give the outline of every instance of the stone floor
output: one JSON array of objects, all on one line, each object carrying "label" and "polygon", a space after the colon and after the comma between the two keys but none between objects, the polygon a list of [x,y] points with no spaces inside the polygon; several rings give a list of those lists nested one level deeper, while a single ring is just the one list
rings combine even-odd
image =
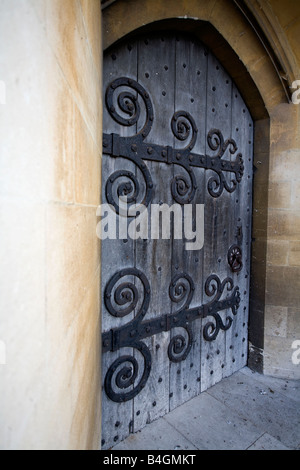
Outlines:
[{"label": "stone floor", "polygon": [[230,377],[223,380],[199,396],[182,405],[165,416],[153,422],[137,433],[130,436],[112,449],[116,450],[254,450],[285,450],[300,449],[300,381],[286,380],[264,376],[253,372],[246,367]]}]

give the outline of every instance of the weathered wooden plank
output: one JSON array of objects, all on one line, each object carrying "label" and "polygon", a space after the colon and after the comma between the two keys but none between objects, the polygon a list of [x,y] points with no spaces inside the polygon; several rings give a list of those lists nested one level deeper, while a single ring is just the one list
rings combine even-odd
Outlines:
[{"label": "weathered wooden plank", "polygon": [[[138,70],[139,82],[144,86],[152,101],[154,109],[154,117],[152,129],[146,141],[164,145],[172,145],[173,141],[170,125],[174,107],[174,61],[175,57],[174,38],[167,35],[161,35],[139,40],[138,51]],[[152,360],[151,373],[145,388],[134,400],[134,431],[138,430],[146,424],[169,411],[169,362],[167,353],[170,336],[170,332],[163,332],[144,340],[151,353]],[[144,320],[155,318],[171,311],[171,302],[169,296],[169,286],[172,275],[171,268],[172,246],[172,239],[150,239],[146,242],[137,239],[136,246],[136,266],[144,272],[149,280],[151,288],[151,298],[148,312]],[[146,162],[154,185],[154,196],[152,200],[151,212],[154,204],[158,205],[162,203],[170,205],[172,202],[170,188],[172,174],[170,166],[163,163],[153,162]]]},{"label": "weathered wooden plank", "polygon": [[[131,239],[117,239],[113,240],[107,239],[101,242],[101,274],[102,306],[102,331],[107,331],[125,324],[133,318],[133,312],[122,318],[117,318],[109,313],[104,303],[104,296],[106,285],[115,273],[122,269],[134,266],[134,244]],[[109,399],[104,390],[102,396],[102,448],[106,449],[123,439],[128,435],[133,415],[133,403],[129,401],[124,403],[116,403]],[[104,96],[107,87],[112,81],[120,76],[120,72],[124,75],[134,79],[137,77],[137,46],[129,47],[126,43],[104,55],[104,73],[103,82]],[[102,166],[102,202],[107,204],[106,193],[106,183],[109,177],[118,170],[126,170],[135,173],[135,165],[123,158],[113,158],[108,155],[103,155]],[[124,136],[135,134],[137,128],[124,127],[113,120],[105,105],[103,111],[103,131],[109,133],[114,132]],[[103,383],[107,372],[116,359],[124,355],[132,355],[132,348],[126,348],[113,352],[108,352],[103,355],[102,365]],[[115,103],[116,109],[118,109],[117,96],[122,89],[116,90]],[[121,281],[133,281],[132,277],[125,276]],[[116,181],[114,189],[120,183],[126,179],[122,178]],[[118,215],[117,222],[121,219]],[[114,196],[117,197],[117,191]]]},{"label": "weathered wooden plank", "polygon": [[[206,189],[205,198],[205,242],[203,272],[204,282],[212,274],[218,276],[221,282],[231,274],[227,261],[227,252],[232,236],[232,219],[231,215],[232,196],[224,189],[219,197],[212,197],[208,190],[209,181],[217,175],[208,169],[205,178],[205,185]],[[225,141],[231,134],[231,93],[232,83],[227,74],[216,59],[209,52],[208,57],[207,90],[206,135],[213,129],[218,129],[222,134]],[[220,380],[223,376],[226,361],[225,354],[225,331],[220,330],[216,338],[212,341],[207,341],[203,339],[201,351],[201,391],[205,390]],[[220,145],[215,149],[211,149],[207,141],[206,146],[206,155],[215,156],[220,149]],[[227,311],[223,311],[219,314],[225,324]],[[202,322],[204,327],[209,322],[214,321],[210,316]],[[212,137],[214,144],[219,142],[218,136],[214,133]],[[204,301],[209,302],[212,297],[204,294]],[[230,159],[228,149],[222,159]],[[226,286],[222,295],[224,299],[228,293]],[[218,190],[218,181],[216,181],[214,190]]]},{"label": "weathered wooden plank", "polygon": [[250,277],[250,259],[251,237],[252,193],[253,126],[253,122],[250,114],[237,88],[233,85],[232,98],[232,134],[243,157],[244,163],[244,173],[241,184],[237,188],[234,194],[235,196],[234,217],[237,223],[238,233],[235,233],[235,243],[241,247],[243,268],[240,272],[233,274],[234,283],[239,285],[241,298],[240,306],[229,336],[228,334],[226,347],[227,361],[231,366],[227,373],[229,375],[243,367],[247,363],[248,316]]},{"label": "weathered wooden plank", "polygon": [[[189,127],[188,138],[182,141],[174,138],[174,148],[185,148],[192,142],[194,131],[196,141],[192,152],[205,154],[205,122],[206,100],[206,59],[203,46],[186,37],[178,35],[175,42],[176,50],[175,112],[183,111],[189,113],[193,121],[189,122],[189,118],[182,119]],[[200,393],[200,355],[201,333],[201,319],[197,319],[189,325],[192,337],[192,347],[186,359],[178,363],[170,362],[170,411]],[[174,239],[172,260],[174,273],[185,273],[190,276],[193,283],[192,300],[189,305],[192,307],[201,306],[203,299],[203,288],[202,269],[204,248],[196,250],[187,250],[185,241]],[[186,204],[193,205],[193,211],[196,215],[196,205],[204,204],[204,169],[194,168],[195,182],[197,187],[194,198],[181,207],[184,212]],[[180,175],[187,180],[190,185],[189,192],[193,187],[186,170],[178,165],[174,165],[173,172],[173,177]],[[189,339],[187,333],[182,329],[174,329],[171,333],[172,338],[179,334],[185,337],[187,349]],[[183,304],[182,302],[177,305],[173,303],[173,312],[177,311]],[[186,283],[187,288],[185,300],[189,292],[190,284]],[[198,229],[201,222],[201,217],[196,221]]]}]

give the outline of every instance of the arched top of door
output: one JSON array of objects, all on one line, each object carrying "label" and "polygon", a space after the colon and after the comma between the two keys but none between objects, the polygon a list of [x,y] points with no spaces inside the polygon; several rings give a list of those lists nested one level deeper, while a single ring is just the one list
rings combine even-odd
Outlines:
[{"label": "arched top of door", "polygon": [[203,1],[195,0],[184,1],[170,0],[163,2],[159,0],[103,0],[102,4],[103,12],[103,45],[105,50],[122,39],[131,37],[137,34],[161,30],[175,30],[191,34],[197,38],[209,48],[234,80],[248,106],[254,120],[267,119],[275,106],[281,103],[286,103],[290,101],[289,82],[294,78],[286,58],[285,64],[271,46],[272,41],[268,39],[264,32],[260,27],[253,14],[241,0],[207,0]]}]

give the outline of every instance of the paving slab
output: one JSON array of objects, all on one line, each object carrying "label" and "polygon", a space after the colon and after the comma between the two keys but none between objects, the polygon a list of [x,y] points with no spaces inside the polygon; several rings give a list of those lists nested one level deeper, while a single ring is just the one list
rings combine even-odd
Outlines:
[{"label": "paving slab", "polygon": [[112,450],[187,450],[197,450],[195,446],[180,433],[170,424],[162,418],[158,419],[159,420],[154,421],[135,434],[131,435],[123,441],[114,446]]},{"label": "paving slab", "polygon": [[300,381],[292,380],[285,380],[254,373],[246,367],[238,372],[216,384],[205,392],[177,408],[167,415],[153,422],[137,433],[132,435],[114,447],[113,450],[220,450],[224,449],[275,450],[283,450],[300,449]]},{"label": "paving slab", "polygon": [[267,433],[266,433],[258,439],[255,443],[250,446],[247,450],[291,450],[285,446],[279,441]]},{"label": "paving slab", "polygon": [[190,441],[200,450],[242,450],[247,448],[259,438],[262,434],[261,430],[257,428],[254,424],[247,419],[243,418],[210,395],[205,392],[192,400],[180,406],[164,417],[164,419],[178,429]]},{"label": "paving slab", "polygon": [[246,374],[240,371],[216,384],[206,392],[224,404],[228,408],[237,412],[240,416],[249,420],[262,431],[266,432],[289,448],[297,448],[300,443],[300,409],[298,401],[292,399],[288,396],[278,391],[275,387],[271,388],[269,384],[274,382],[268,380],[262,381],[262,376]]},{"label": "paving slab", "polygon": [[276,377],[267,376],[254,372],[246,366],[240,372],[248,376],[253,378],[258,381],[272,390],[276,390],[291,399],[300,402],[300,380],[288,379],[283,379]]}]

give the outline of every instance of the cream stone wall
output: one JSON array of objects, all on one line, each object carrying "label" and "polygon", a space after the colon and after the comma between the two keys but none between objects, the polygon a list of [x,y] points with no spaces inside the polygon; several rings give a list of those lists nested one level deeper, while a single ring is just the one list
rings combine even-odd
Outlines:
[{"label": "cream stone wall", "polygon": [[[300,105],[290,104],[278,104],[270,111],[271,123],[268,216],[268,241],[265,320],[264,369],[265,374],[300,379],[300,364],[292,362],[293,343],[300,340],[300,192]],[[291,0],[285,1],[278,0],[256,1],[252,4],[259,7],[266,16],[269,26],[262,20],[272,44],[280,43],[281,47],[277,46],[276,51],[280,49],[279,56],[285,55],[285,61],[288,60],[287,74],[291,81],[300,79],[300,57],[299,48],[300,26],[300,2]],[[272,25],[273,32],[269,31]]]},{"label": "cream stone wall", "polygon": [[280,104],[272,110],[271,120],[274,124],[271,128],[271,148],[270,171],[268,215],[268,241],[265,319],[264,372],[267,374],[300,379],[300,364],[292,363],[293,342],[300,339],[300,205],[300,196],[299,192],[300,180],[300,105],[286,104]]},{"label": "cream stone wall", "polygon": [[0,213],[1,251],[0,310],[0,341],[6,357],[0,357],[0,447],[7,449],[99,449],[101,412],[100,381],[100,246],[96,234],[96,208],[100,201],[101,161],[101,62],[102,58],[100,0],[0,0],[0,82],[5,85],[5,99],[0,100]]}]

